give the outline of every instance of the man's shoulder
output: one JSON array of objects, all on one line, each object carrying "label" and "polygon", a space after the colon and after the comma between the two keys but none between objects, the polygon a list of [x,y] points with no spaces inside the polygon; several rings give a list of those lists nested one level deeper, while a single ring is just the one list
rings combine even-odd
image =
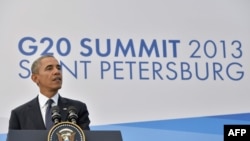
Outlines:
[{"label": "man's shoulder", "polygon": [[67,102],[80,103],[84,103],[82,101],[70,98],[64,97],[60,97],[60,98],[63,102]]},{"label": "man's shoulder", "polygon": [[60,97],[61,102],[69,104],[73,106],[84,106],[87,105],[83,102],[79,100],[73,99],[72,98]]},{"label": "man's shoulder", "polygon": [[13,111],[23,111],[23,110],[28,108],[29,107],[33,106],[34,104],[38,102],[37,96],[36,98],[34,98],[27,102],[23,104],[18,106],[19,107],[14,108]]}]

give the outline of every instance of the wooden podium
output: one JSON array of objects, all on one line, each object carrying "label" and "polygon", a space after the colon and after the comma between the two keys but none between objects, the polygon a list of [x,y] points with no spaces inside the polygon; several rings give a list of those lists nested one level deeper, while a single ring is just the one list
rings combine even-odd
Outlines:
[{"label": "wooden podium", "polygon": [[[47,130],[10,130],[7,136],[7,141],[47,141],[49,131]],[[84,131],[86,141],[122,141],[121,131],[86,131],[88,130]]]}]

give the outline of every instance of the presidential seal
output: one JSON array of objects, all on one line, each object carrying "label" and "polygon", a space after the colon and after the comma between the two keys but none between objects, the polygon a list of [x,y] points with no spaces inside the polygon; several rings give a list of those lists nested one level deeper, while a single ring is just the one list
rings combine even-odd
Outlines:
[{"label": "presidential seal", "polygon": [[85,136],[81,128],[76,124],[69,122],[60,122],[52,127],[49,132],[48,137],[48,141],[85,141]]}]

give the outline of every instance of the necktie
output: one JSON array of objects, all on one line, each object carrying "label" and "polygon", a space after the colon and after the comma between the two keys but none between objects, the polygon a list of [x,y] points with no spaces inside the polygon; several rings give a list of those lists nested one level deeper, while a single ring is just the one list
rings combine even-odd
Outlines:
[{"label": "necktie", "polygon": [[51,99],[50,98],[47,102],[47,107],[45,117],[45,121],[46,129],[48,129],[48,130],[52,127],[54,123],[53,123],[51,115],[51,108],[54,101]]}]

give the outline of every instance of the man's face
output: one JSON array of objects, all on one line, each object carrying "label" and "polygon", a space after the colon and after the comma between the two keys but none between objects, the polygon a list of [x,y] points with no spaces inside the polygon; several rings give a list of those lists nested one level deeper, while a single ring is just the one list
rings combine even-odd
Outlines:
[{"label": "man's face", "polygon": [[61,88],[62,84],[62,78],[61,67],[58,62],[54,57],[48,57],[41,60],[39,69],[38,74],[34,74],[35,80],[39,87],[41,92],[46,92],[51,91],[49,92],[56,91],[56,92]]}]

